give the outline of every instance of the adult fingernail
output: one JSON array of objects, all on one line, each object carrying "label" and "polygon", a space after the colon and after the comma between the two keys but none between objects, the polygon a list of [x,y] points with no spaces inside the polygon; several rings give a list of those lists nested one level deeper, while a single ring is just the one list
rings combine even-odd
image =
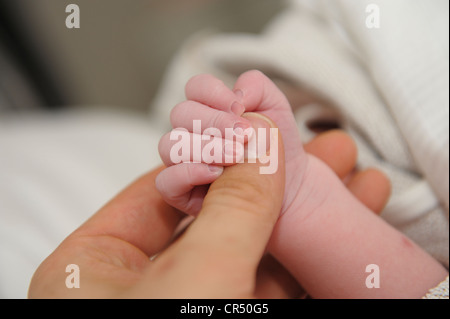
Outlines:
[{"label": "adult fingernail", "polygon": [[246,113],[242,116],[251,122],[254,133],[252,137],[249,141],[247,145],[246,158],[259,158],[267,154],[270,149],[271,139],[272,134],[273,136],[273,130],[277,130],[276,126],[271,120],[264,116],[260,114],[256,113]]}]

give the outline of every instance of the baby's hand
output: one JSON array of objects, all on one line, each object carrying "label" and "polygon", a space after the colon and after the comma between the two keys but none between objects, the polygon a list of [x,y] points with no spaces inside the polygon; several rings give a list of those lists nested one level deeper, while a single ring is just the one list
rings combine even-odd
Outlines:
[{"label": "baby's hand", "polygon": [[[176,127],[182,126],[192,132],[192,120],[200,119],[212,127],[218,128],[221,132],[237,124],[250,125],[245,119],[239,117],[244,111],[259,113],[271,119],[279,129],[283,139],[286,177],[285,192],[281,214],[267,246],[268,251],[287,269],[312,297],[328,298],[399,298],[423,296],[430,287],[436,286],[448,273],[439,263],[400,233],[374,214],[352,195],[335,173],[324,163],[313,156],[305,154],[291,108],[286,98],[271,80],[257,70],[241,74],[232,92],[221,82],[210,76],[203,75],[195,77],[187,84],[186,91],[189,101],[181,104],[172,112],[172,124]],[[171,165],[156,180],[158,188],[169,203],[186,212],[197,212],[207,191],[207,185],[196,189],[193,186],[211,183],[221,172],[211,173],[205,163]],[[380,289],[368,289],[367,265],[374,265],[383,271],[383,282]],[[166,166],[174,164],[169,159],[171,144],[166,136],[160,143],[160,151]],[[244,154],[242,145],[235,144],[236,153],[231,164],[218,161],[220,166],[229,165],[239,161]]]},{"label": "baby's hand", "polygon": [[[188,100],[179,104],[172,110],[171,119],[173,130],[162,138],[159,145],[159,151],[162,159],[167,168],[161,172],[156,181],[156,185],[163,197],[169,204],[186,213],[196,215],[200,209],[209,185],[221,175],[224,166],[232,165],[242,160],[244,153],[243,144],[231,141],[230,129],[234,130],[235,134],[242,134],[236,141],[246,142],[250,137],[250,122],[244,118],[240,117],[244,112],[253,112],[265,115],[274,121],[278,126],[282,136],[285,147],[286,173],[286,191],[283,203],[282,214],[290,206],[299,191],[306,165],[307,157],[303,149],[298,131],[290,105],[283,93],[278,89],[272,81],[259,71],[250,71],[241,75],[237,81],[232,91],[221,81],[210,75],[199,75],[192,78],[187,84],[185,89]],[[216,128],[216,133],[213,142],[218,144],[218,149],[223,145],[223,155],[219,160],[206,162],[202,154],[205,147],[211,148],[211,141],[204,137],[212,135],[205,128]],[[185,140],[195,145],[188,145],[183,149],[179,140],[180,136],[186,136]],[[195,120],[201,120],[201,130],[195,127]],[[182,152],[188,149],[194,152]],[[197,149],[194,142],[197,141]]]},{"label": "baby's hand", "polygon": [[185,88],[187,100],[175,106],[171,113],[170,118],[173,130],[162,137],[159,144],[159,153],[166,167],[156,178],[156,186],[168,204],[190,215],[196,215],[200,210],[209,185],[221,175],[224,166],[232,165],[242,160],[244,156],[244,143],[248,141],[251,125],[247,119],[240,117],[245,111],[244,106],[239,102],[240,97],[227,88],[223,82],[209,75],[200,75],[190,79]]}]

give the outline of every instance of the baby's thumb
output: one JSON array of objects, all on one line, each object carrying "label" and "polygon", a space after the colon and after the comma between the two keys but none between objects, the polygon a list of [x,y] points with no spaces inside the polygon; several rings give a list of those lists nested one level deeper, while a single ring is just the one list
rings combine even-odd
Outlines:
[{"label": "baby's thumb", "polygon": [[[284,194],[285,177],[284,156],[284,150],[281,137],[275,124],[268,118],[256,113],[248,113],[243,116],[251,121],[255,131],[247,145],[248,151],[247,156],[243,163],[225,168],[224,172],[217,180],[212,183],[203,203],[202,208],[190,234],[198,239],[198,244],[203,247],[203,251],[211,256],[230,258],[241,258],[255,262],[254,266],[256,267],[264,251],[280,212]],[[217,256],[220,252],[222,256]]]}]

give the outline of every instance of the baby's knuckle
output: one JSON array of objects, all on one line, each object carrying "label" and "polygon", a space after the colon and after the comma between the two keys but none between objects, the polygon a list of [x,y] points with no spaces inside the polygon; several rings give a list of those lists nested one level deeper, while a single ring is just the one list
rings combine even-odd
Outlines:
[{"label": "baby's knuckle", "polygon": [[191,163],[186,163],[183,168],[185,171],[185,180],[189,183],[193,183],[191,182],[195,179],[194,176],[199,174],[201,172],[196,165],[192,165]]},{"label": "baby's knuckle", "polygon": [[226,113],[218,111],[217,111],[215,115],[212,119],[210,125],[210,127],[219,128],[223,127],[225,122],[226,122]]},{"label": "baby's knuckle", "polygon": [[172,109],[170,113],[170,119],[172,120],[177,118],[181,109],[182,105],[183,102],[176,104]]},{"label": "baby's knuckle", "polygon": [[175,122],[179,122],[180,119],[184,119],[185,117],[189,112],[189,106],[191,105],[191,101],[184,101],[175,105],[172,109],[170,113],[170,119],[173,126]]},{"label": "baby's knuckle", "polygon": [[168,145],[169,147],[170,137],[170,132],[165,134],[161,137],[161,138],[158,143],[158,151],[163,161],[166,155],[166,149]]}]

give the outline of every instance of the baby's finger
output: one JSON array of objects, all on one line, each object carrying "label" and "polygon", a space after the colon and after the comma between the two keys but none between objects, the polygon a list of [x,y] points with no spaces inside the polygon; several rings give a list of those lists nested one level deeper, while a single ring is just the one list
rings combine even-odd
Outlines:
[{"label": "baby's finger", "polygon": [[193,101],[185,101],[175,106],[172,111],[170,116],[171,122],[173,128],[184,128],[191,132],[199,134],[206,134],[205,130],[214,132],[210,130],[218,131],[223,138],[232,139],[235,135],[244,137],[245,133],[250,134],[251,123],[247,119],[228,112],[220,111],[203,104]]},{"label": "baby's finger", "polygon": [[162,137],[158,146],[161,159],[166,166],[171,166],[176,164],[189,162],[210,164],[214,164],[224,166],[229,166],[240,162],[244,156],[244,145],[238,141],[233,141],[214,136],[191,133],[184,129],[174,129]]},{"label": "baby's finger", "polygon": [[278,111],[282,110],[292,112],[288,100],[278,87],[263,73],[257,70],[251,70],[240,75],[235,84],[234,88],[235,92],[240,92],[243,97],[243,102],[247,112],[261,112],[266,113],[269,111],[277,110]]},{"label": "baby's finger", "polygon": [[192,77],[185,86],[185,93],[188,100],[192,100],[209,106],[213,108],[227,112],[231,112],[239,116],[245,112],[245,108],[239,101],[239,97],[225,85],[222,81],[211,75],[207,74],[203,74]]},{"label": "baby's finger", "polygon": [[165,169],[158,175],[155,182],[157,188],[161,195],[168,204],[190,215],[195,215],[200,211],[204,196],[206,195],[207,189],[198,188],[199,192],[193,192],[194,188],[197,186],[209,184],[216,180],[223,172],[223,167],[198,163],[184,163],[172,166]]},{"label": "baby's finger", "polygon": [[374,212],[380,214],[389,200],[391,189],[391,185],[389,179],[380,171],[376,169],[367,169],[367,170],[356,172],[351,178],[347,184],[348,189],[367,207]]}]

